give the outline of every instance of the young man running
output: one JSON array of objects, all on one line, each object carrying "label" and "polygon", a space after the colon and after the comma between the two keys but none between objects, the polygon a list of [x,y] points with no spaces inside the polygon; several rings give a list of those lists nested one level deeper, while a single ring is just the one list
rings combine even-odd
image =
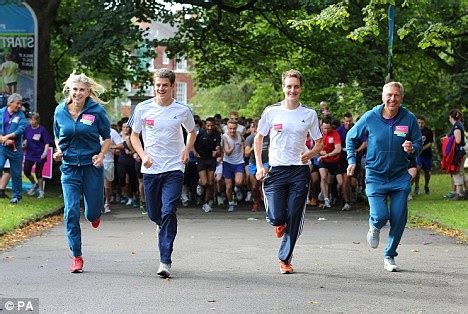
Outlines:
[{"label": "young man running", "polygon": [[[164,278],[170,277],[171,260],[173,245],[177,232],[177,226],[176,207],[181,195],[184,176],[183,172],[196,138],[195,124],[193,115],[189,108],[172,98],[172,94],[175,81],[175,72],[164,68],[156,71],[154,75],[154,87],[156,96],[137,105],[128,125],[133,129],[131,135],[131,144],[142,160],[142,169],[144,186],[148,215],[151,220],[158,225],[158,240],[160,255],[160,265],[156,274]],[[185,146],[181,127],[185,128],[188,134]],[[139,136],[141,131],[145,147],[143,150]]]},{"label": "young man running", "polygon": [[244,179],[245,166],[244,161],[244,152],[245,142],[242,136],[237,130],[237,120],[228,120],[227,127],[228,133],[223,135],[223,147],[224,151],[223,164],[223,174],[225,181],[227,198],[229,202],[228,212],[234,211],[237,205],[233,194],[234,190],[234,184],[239,190],[242,186]]},{"label": "young man running", "polygon": [[200,129],[199,133],[195,142],[195,147],[194,152],[197,162],[198,171],[200,183],[199,183],[205,192],[204,201],[202,208],[207,213],[212,211],[209,201],[211,200],[214,194],[214,174],[216,167],[216,158],[221,155],[220,147],[221,145],[221,134],[216,130],[214,118],[207,118],[206,120],[204,129]]},{"label": "young man running", "polygon": [[[260,120],[254,142],[254,147],[257,169],[256,178],[263,181],[264,198],[268,222],[275,227],[276,235],[279,238],[283,237],[278,256],[280,263],[280,270],[282,274],[290,274],[294,272],[291,262],[294,247],[302,230],[310,179],[310,173],[309,164],[311,159],[322,150],[322,137],[316,111],[304,106],[298,101],[302,92],[303,76],[299,71],[290,70],[282,73],[282,84],[284,95],[284,100],[265,109]],[[262,153],[263,138],[269,134],[270,136],[269,163],[271,167],[269,171],[263,166]],[[309,151],[305,144],[308,132],[316,144],[313,149]]]}]

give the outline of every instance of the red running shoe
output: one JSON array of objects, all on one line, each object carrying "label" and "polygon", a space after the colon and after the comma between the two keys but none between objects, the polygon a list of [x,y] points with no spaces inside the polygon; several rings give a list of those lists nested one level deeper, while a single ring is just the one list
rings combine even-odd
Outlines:
[{"label": "red running shoe", "polygon": [[286,262],[280,261],[280,270],[282,274],[291,274],[295,271],[294,270],[292,266],[289,262]]},{"label": "red running shoe", "polygon": [[81,256],[77,257],[74,257],[73,260],[72,264],[70,267],[71,274],[72,273],[82,273],[83,271],[83,260]]},{"label": "red running shoe", "polygon": [[91,222],[92,227],[94,228],[98,228],[100,224],[100,218],[97,218],[97,219]]},{"label": "red running shoe", "polygon": [[280,226],[276,226],[275,229],[275,233],[277,238],[279,238],[283,237],[286,229],[286,225],[282,225]]}]

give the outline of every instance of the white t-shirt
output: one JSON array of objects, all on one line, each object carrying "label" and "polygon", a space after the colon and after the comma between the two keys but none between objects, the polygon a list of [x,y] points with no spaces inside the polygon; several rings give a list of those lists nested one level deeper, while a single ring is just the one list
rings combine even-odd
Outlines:
[{"label": "white t-shirt", "polygon": [[[112,127],[110,130],[111,145],[118,145],[123,143],[123,140],[117,131],[115,131]],[[111,148],[105,155],[103,161],[105,163],[114,163],[114,155]],[[101,142],[102,144],[102,140],[101,138]]]},{"label": "white t-shirt", "polygon": [[258,125],[257,132],[264,136],[270,134],[269,163],[272,166],[304,165],[300,159],[300,154],[307,149],[305,145],[307,134],[310,133],[312,139],[315,140],[322,138],[322,134],[319,127],[318,117],[315,111],[300,104],[298,108],[291,110],[286,108],[280,103],[265,108]]},{"label": "white t-shirt", "polygon": [[140,172],[148,174],[156,174],[178,170],[185,171],[185,166],[181,160],[182,153],[185,147],[183,133],[181,126],[189,133],[194,130],[195,124],[193,115],[190,108],[174,100],[169,106],[161,106],[155,103],[153,99],[149,99],[137,105],[128,123],[135,133],[142,133],[145,153],[151,158],[153,164],[149,169],[142,165]]},{"label": "white t-shirt", "polygon": [[229,155],[224,154],[223,159],[223,161],[236,165],[239,164],[244,164],[244,157],[242,147],[242,137],[241,135],[238,131],[236,140],[232,139],[228,134],[224,134],[223,137],[224,139],[225,137],[228,143],[231,148],[234,146],[234,148],[231,154]]}]

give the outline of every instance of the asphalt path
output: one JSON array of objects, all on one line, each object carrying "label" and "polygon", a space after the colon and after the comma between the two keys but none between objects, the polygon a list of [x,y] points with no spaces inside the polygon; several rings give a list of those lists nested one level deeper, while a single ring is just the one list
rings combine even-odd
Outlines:
[{"label": "asphalt path", "polygon": [[68,270],[71,261],[62,224],[11,249],[0,254],[0,297],[3,302],[11,298],[38,298],[40,313],[110,313],[197,313],[216,312],[255,313],[278,312],[299,313],[308,312],[468,312],[468,255],[467,246],[427,230],[406,229],[398,251],[397,263],[402,270],[396,274],[384,271],[382,251],[387,238],[388,228],[383,229],[380,248],[373,250],[366,245],[367,210],[341,212],[336,209],[307,209],[303,233],[297,242],[292,263],[296,272],[290,275],[280,275],[277,256],[280,240],[274,237],[273,228],[265,222],[264,212],[251,213],[246,206],[230,214],[224,207],[207,214],[196,208],[182,208],[178,209],[179,227],[173,255],[172,278],[160,279],[156,274],[158,259],[155,225],[137,210],[123,206],[114,206],[112,213],[103,215],[100,227],[95,231],[85,219],[81,221],[83,245],[84,270],[83,274],[71,274]]}]

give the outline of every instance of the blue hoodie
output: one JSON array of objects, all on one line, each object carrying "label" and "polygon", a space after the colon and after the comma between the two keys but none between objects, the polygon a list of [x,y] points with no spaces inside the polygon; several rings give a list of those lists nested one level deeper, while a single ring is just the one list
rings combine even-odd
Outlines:
[{"label": "blue hoodie", "polygon": [[[402,107],[399,108],[398,114],[394,117],[394,121],[390,124],[383,118],[381,112],[385,104],[381,104],[366,112],[352,128],[348,132],[346,138],[347,159],[349,164],[356,164],[355,149],[355,144],[363,134],[367,136],[366,173],[366,179],[377,178],[381,180],[390,181],[401,176],[403,173],[407,173],[409,163],[408,156],[415,157],[422,151],[422,142],[421,133],[416,118],[413,113]],[[406,153],[403,149],[402,145],[406,139],[412,142],[414,151],[410,154]]]},{"label": "blue hoodie", "polygon": [[105,140],[110,138],[110,124],[103,106],[92,99],[88,97],[81,113],[75,122],[68,110],[66,102],[61,103],[56,107],[54,115],[54,135],[58,142],[59,147],[63,154],[63,163],[71,165],[88,165],[92,164],[92,156],[97,155],[100,151],[101,147],[100,136]]}]

